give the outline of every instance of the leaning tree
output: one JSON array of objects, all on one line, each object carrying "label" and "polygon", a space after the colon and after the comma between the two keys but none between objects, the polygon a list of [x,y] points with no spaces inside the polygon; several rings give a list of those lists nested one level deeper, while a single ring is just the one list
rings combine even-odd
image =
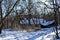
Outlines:
[{"label": "leaning tree", "polygon": [[0,35],[4,26],[2,25],[4,25],[3,22],[6,18],[11,12],[20,0],[15,0],[17,1],[13,4],[15,5],[12,5],[10,9],[8,7],[8,9],[4,17],[3,18],[2,11],[2,4],[3,0],[0,0],[0,13],[1,17],[0,26]]}]

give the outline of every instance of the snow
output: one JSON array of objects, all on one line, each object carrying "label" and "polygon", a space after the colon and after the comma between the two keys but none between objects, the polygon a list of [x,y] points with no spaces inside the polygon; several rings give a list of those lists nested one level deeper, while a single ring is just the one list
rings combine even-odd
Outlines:
[{"label": "snow", "polygon": [[30,32],[26,32],[16,31],[11,31],[7,29],[3,29],[2,32],[2,34],[0,34],[0,40],[48,40],[46,39],[51,40],[53,39],[53,36],[49,36],[53,34],[54,35],[55,35],[53,31],[54,31],[52,27],[50,28],[43,28],[37,31]]},{"label": "snow", "polygon": [[53,40],[54,36],[52,36],[56,34],[53,32],[52,33],[45,35],[36,39],[37,40],[39,40],[43,38],[43,40]]},{"label": "snow", "polygon": [[[50,21],[46,21],[47,20],[42,19],[40,19],[40,24],[46,26],[51,24],[55,22],[55,20]],[[45,21],[43,22],[43,20]]]},{"label": "snow", "polygon": [[[34,18],[31,18],[30,21],[31,24],[40,24],[46,26],[51,24],[55,22],[55,20],[47,21],[41,18],[40,19],[36,18],[38,19]],[[25,18],[22,20],[20,20],[20,24],[29,24],[29,21]],[[44,22],[43,23],[43,21],[44,21]]]},{"label": "snow", "polygon": [[[37,31],[27,32],[26,30],[22,31],[11,31],[11,29],[4,29],[2,30],[2,34],[0,34],[0,40],[58,40],[56,39],[55,38],[55,28],[53,27],[49,28],[41,28],[41,29]],[[36,23],[39,23],[46,26],[47,25],[49,25],[53,23],[54,21],[55,23],[55,20],[49,21],[44,20],[44,19],[35,19],[33,17],[33,20],[31,19],[30,20],[31,24],[33,24],[33,21],[34,19],[35,24]],[[23,24],[28,24],[28,20],[24,19],[25,20],[21,20],[20,23],[22,24],[25,23]],[[45,21],[44,22],[43,24],[43,20]],[[60,33],[60,31],[58,32]],[[27,21],[27,22],[26,23],[26,21]],[[36,21],[37,20],[37,22]],[[60,35],[60,34],[59,34],[59,35]]]}]

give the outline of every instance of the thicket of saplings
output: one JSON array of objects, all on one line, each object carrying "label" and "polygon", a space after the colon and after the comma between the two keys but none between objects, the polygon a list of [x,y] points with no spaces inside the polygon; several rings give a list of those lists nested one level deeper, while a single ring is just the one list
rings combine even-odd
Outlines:
[{"label": "thicket of saplings", "polygon": [[[18,31],[23,30],[21,31],[25,30],[30,31],[31,29],[35,31],[36,31],[36,30],[41,28],[41,25],[39,24],[20,24],[20,20],[24,19],[25,18],[29,19],[29,16],[28,18],[29,15],[15,15],[17,16],[12,17],[14,16],[10,17],[11,16],[6,17],[6,19],[4,21],[4,28],[12,28],[10,29],[16,31],[20,30]],[[41,14],[40,16],[36,15],[30,15],[31,18],[34,17],[37,18],[42,18],[48,21],[50,20],[54,20],[54,13],[49,13],[51,14]],[[33,17],[31,17],[31,16],[32,16]]]}]

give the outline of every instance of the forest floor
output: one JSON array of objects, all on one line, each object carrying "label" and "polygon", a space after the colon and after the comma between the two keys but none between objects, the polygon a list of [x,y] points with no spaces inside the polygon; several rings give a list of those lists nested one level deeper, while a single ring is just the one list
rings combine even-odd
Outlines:
[{"label": "forest floor", "polygon": [[55,34],[54,29],[56,29],[52,27],[50,28],[43,28],[37,31],[30,32],[22,31],[24,32],[18,31],[11,31],[8,29],[3,29],[1,34],[0,35],[0,40],[60,40],[55,38]]},{"label": "forest floor", "polygon": [[[60,40],[60,39],[56,39],[55,36],[56,36],[55,32],[55,28],[53,27],[49,27],[51,28],[42,28],[36,31],[27,32],[26,30],[22,31],[12,31],[9,29],[3,29],[1,34],[0,35],[0,40]],[[43,20],[42,18],[40,22],[42,23],[40,24],[47,25],[52,24],[54,21],[55,20],[51,21],[47,21],[47,23],[45,19],[44,24],[42,20]],[[59,35],[60,37],[60,30],[58,30]],[[15,30],[16,30],[16,29],[15,28]]]}]

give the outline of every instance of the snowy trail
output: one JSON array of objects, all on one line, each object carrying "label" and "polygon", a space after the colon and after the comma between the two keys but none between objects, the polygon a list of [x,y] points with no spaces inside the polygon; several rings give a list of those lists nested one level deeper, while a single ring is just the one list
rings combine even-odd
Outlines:
[{"label": "snowy trail", "polygon": [[[46,40],[44,39],[47,34],[48,37],[49,34],[53,32],[53,27],[51,30],[51,27],[49,31],[49,28],[47,28],[40,30],[41,31],[38,31],[42,33],[37,33],[39,34],[27,40],[38,40],[39,37],[39,40]],[[41,32],[42,31],[44,32]]]},{"label": "snowy trail", "polygon": [[13,31],[5,31],[3,30],[1,35],[0,33],[0,40],[36,40],[37,38],[41,39],[39,38],[40,36],[42,40],[44,35],[45,36],[51,33],[52,33],[53,29],[54,28],[45,28],[41,29],[35,32],[21,32],[17,31],[19,32]]}]

